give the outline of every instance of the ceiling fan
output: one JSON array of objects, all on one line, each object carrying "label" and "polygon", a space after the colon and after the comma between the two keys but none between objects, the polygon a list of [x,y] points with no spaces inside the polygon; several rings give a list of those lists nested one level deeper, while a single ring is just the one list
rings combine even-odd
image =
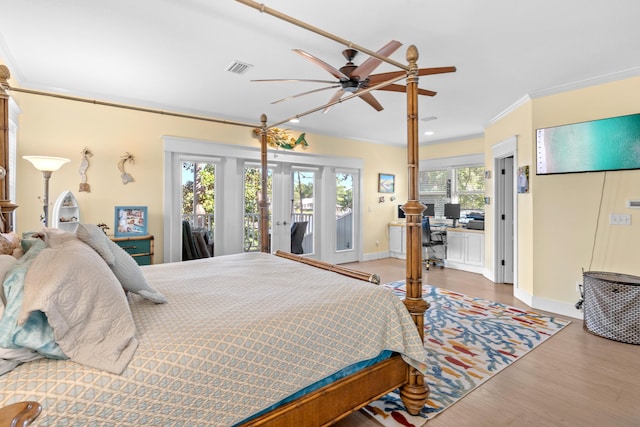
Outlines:
[{"label": "ceiling fan", "polygon": [[[403,71],[371,74],[381,63],[380,59],[373,57],[367,59],[357,67],[352,61],[359,52],[354,49],[346,49],[342,52],[347,64],[338,69],[316,57],[300,49],[293,49],[293,51],[324,69],[339,80],[275,79],[252,80],[252,82],[304,82],[327,83],[332,85],[290,96],[271,103],[274,104],[321,91],[338,88],[324,109],[323,113],[327,112],[334,103],[347,93],[358,93],[372,85],[396,78],[407,73]],[[439,67],[437,68],[425,68],[419,69],[418,76],[453,72],[457,71],[455,67]],[[384,110],[382,106],[370,92],[366,92],[357,96],[378,111]],[[377,51],[378,55],[388,56],[395,52],[402,44],[393,40]],[[400,92],[406,92],[406,86],[398,84],[389,84],[377,90]],[[424,89],[418,89],[418,95],[435,96],[437,92]]]}]

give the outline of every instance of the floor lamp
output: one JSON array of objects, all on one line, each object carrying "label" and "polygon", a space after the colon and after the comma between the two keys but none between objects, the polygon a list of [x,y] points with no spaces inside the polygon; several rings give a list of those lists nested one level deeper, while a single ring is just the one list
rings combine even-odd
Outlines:
[{"label": "floor lamp", "polygon": [[38,156],[23,156],[24,159],[30,161],[36,169],[42,172],[44,179],[44,213],[43,222],[45,227],[48,227],[48,214],[49,182],[52,172],[56,171],[64,164],[70,161],[70,159],[56,157]]}]

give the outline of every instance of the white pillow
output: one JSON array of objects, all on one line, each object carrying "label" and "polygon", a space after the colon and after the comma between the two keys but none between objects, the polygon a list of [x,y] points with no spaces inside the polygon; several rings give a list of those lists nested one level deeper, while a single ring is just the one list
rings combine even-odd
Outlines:
[{"label": "white pillow", "polygon": [[78,226],[75,233],[78,238],[96,251],[105,261],[109,266],[113,266],[115,262],[114,256],[107,244],[108,238],[102,230],[95,224],[81,224],[78,224]]},{"label": "white pillow", "polygon": [[114,257],[114,264],[111,268],[125,290],[138,294],[147,299],[156,303],[166,303],[167,301],[163,295],[149,286],[139,266],[130,254],[108,238],[107,244]]}]

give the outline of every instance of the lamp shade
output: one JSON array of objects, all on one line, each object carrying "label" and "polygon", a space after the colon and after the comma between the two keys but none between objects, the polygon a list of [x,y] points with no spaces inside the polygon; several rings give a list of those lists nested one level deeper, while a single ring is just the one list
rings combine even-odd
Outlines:
[{"label": "lamp shade", "polygon": [[45,171],[53,172],[58,170],[62,165],[70,161],[70,159],[56,157],[40,156],[23,156],[24,159],[30,161],[36,169],[44,172]]}]

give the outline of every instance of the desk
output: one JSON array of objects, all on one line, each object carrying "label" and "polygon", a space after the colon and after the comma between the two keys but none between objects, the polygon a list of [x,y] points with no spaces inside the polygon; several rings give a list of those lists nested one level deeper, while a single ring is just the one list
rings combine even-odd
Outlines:
[{"label": "desk", "polygon": [[473,230],[462,228],[447,228],[447,253],[445,265],[450,268],[458,269],[482,274],[484,269],[484,230]]}]

